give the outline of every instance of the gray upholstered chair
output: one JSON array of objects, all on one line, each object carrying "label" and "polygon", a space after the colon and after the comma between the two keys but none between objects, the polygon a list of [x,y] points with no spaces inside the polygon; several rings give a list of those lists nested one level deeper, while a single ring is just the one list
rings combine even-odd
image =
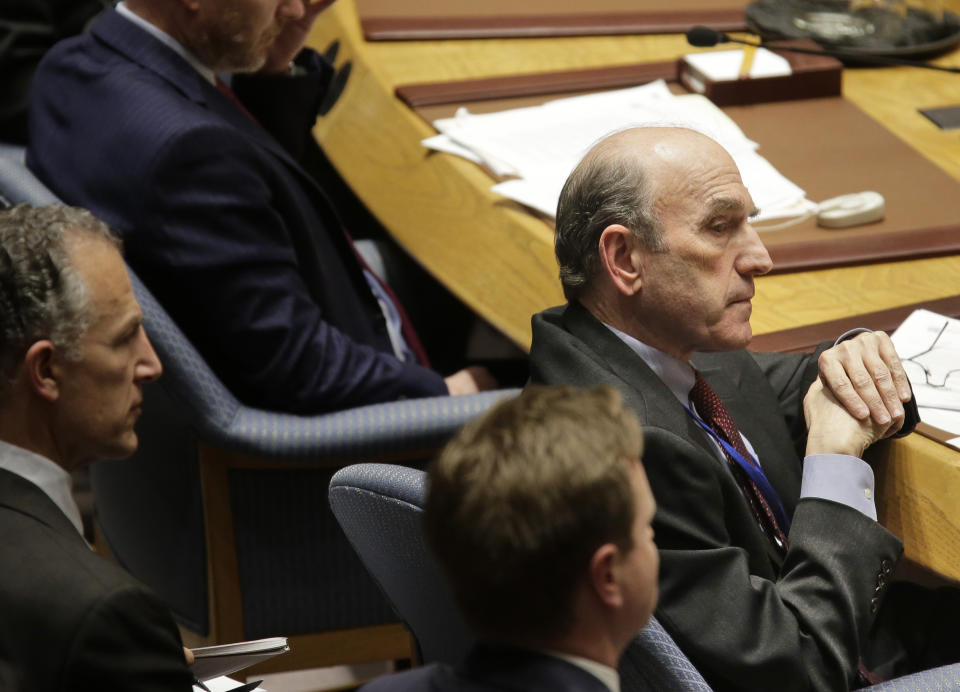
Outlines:
[{"label": "gray upholstered chair", "polygon": [[[367,463],[347,467],[334,474],[330,483],[329,497],[331,508],[357,553],[411,631],[418,644],[422,662],[458,663],[471,645],[472,636],[457,612],[451,594],[426,546],[421,532],[420,521],[427,490],[425,471],[386,464]],[[624,689],[632,692],[655,691],[710,692],[708,685],[656,620],[652,620],[636,639],[621,664]]]},{"label": "gray upholstered chair", "polygon": [[[367,463],[345,467],[332,476],[329,492],[330,506],[354,548],[413,635],[424,663],[439,662],[457,664],[474,640],[457,612],[451,594],[426,546],[421,532],[420,521],[427,490],[425,471],[388,464]],[[632,692],[708,692],[711,688],[656,619],[652,618],[628,649],[620,664],[623,689]],[[870,692],[944,692],[960,690],[960,664],[920,672],[866,688]]]},{"label": "gray upholstered chair", "polygon": [[[425,462],[462,424],[511,390],[460,397],[439,397],[375,405],[314,417],[303,417],[255,409],[241,404],[225,387],[146,288],[131,271],[134,292],[144,311],[146,329],[166,369],[159,382],[145,387],[139,450],[131,460],[98,462],[91,470],[98,530],[109,552],[128,570],[151,587],[167,602],[180,623],[198,636],[192,644],[234,641],[276,635],[291,635],[291,653],[268,663],[262,671],[411,657],[410,638],[351,549],[327,506],[327,485],[336,468],[360,460],[387,460],[415,464]],[[49,204],[58,201],[23,165],[23,149],[0,145],[0,194],[9,203]]]},{"label": "gray upholstered chair", "polygon": [[357,554],[413,635],[418,647],[420,661],[426,663],[437,661],[454,663],[460,660],[472,643],[472,635],[453,604],[453,598],[432,557],[427,551],[421,532],[420,521],[426,492],[424,471],[390,464],[365,463],[346,467],[334,474],[329,485],[329,501],[331,509]]}]

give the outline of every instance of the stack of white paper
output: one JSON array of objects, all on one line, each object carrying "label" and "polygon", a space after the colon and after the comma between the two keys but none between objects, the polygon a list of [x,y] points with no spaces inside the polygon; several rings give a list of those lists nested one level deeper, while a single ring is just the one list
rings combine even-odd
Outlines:
[{"label": "stack of white paper", "polygon": [[196,648],[192,649],[195,659],[192,669],[197,678],[204,681],[221,676],[225,676],[260,662],[289,651],[286,637],[273,637],[261,639]]},{"label": "stack of white paper", "polygon": [[[944,431],[960,435],[960,321],[929,311],[920,309],[913,312],[894,333],[891,337],[912,385],[922,420]],[[951,441],[954,446],[960,447],[960,437]]]},{"label": "stack of white paper", "polygon": [[441,134],[422,142],[429,148],[460,155],[488,167],[496,174],[511,179],[492,187],[495,191],[552,217],[565,179],[583,156],[597,140],[615,131],[642,125],[678,125],[690,127],[711,136],[729,151],[739,168],[744,181],[761,213],[760,220],[796,215],[816,207],[805,198],[805,192],[783,176],[757,153],[757,145],[746,137],[739,127],[708,99],[696,94],[675,96],[662,80],[644,86],[556,100],[537,106],[486,114],[472,114],[461,108],[454,117],[435,121],[434,125]]}]

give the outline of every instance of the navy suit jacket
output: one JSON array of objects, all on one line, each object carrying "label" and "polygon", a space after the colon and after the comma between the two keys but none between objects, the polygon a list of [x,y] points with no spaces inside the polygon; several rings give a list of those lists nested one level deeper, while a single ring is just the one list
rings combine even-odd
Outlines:
[{"label": "navy suit jacket", "polygon": [[98,18],[90,33],[59,43],[44,58],[34,79],[27,164],[65,203],[86,207],[122,234],[131,265],[231,390],[247,403],[273,409],[310,413],[408,397],[446,394],[446,386],[438,373],[394,358],[382,315],[329,199],[295,159],[314,121],[330,70],[301,77],[244,78],[238,88],[251,103],[259,124],[206,80],[178,54],[111,9]]},{"label": "navy suit jacket", "polygon": [[570,663],[544,654],[512,648],[477,645],[468,655],[462,664],[455,668],[445,664],[434,664],[395,675],[379,678],[361,688],[362,692],[522,692],[609,692],[608,688],[597,677]]},{"label": "navy suit jacket", "polygon": [[93,552],[64,514],[41,489],[17,475],[0,468],[0,575],[0,689],[27,692],[60,692],[104,689],[144,692],[190,691],[193,677],[185,662],[179,633],[166,607],[149,591],[116,565]]}]

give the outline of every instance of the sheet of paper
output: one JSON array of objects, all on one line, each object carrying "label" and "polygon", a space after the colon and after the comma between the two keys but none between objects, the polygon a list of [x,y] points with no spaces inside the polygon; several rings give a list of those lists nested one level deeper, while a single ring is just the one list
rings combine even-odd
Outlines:
[{"label": "sheet of paper", "polygon": [[273,637],[267,638],[191,649],[195,657],[195,661],[191,668],[198,679],[205,681],[214,677],[225,676],[286,652],[290,650],[285,637]]},{"label": "sheet of paper", "polygon": [[891,337],[913,387],[922,420],[936,427],[960,436],[960,321],[923,309],[913,312],[894,333]]},{"label": "sheet of paper", "polygon": [[761,213],[758,221],[796,215],[797,209],[809,205],[803,190],[784,177],[757,152],[757,147],[730,118],[705,97],[694,94],[675,96],[661,79],[643,86],[554,100],[540,105],[486,114],[473,114],[461,108],[454,117],[439,120],[434,123],[441,135],[423,141],[426,147],[449,152],[468,151],[467,157],[488,167],[497,175],[514,179],[494,186],[495,191],[550,216],[554,214],[562,184],[569,173],[593,144],[608,134],[634,126],[681,125],[693,128],[714,138],[731,153]]},{"label": "sheet of paper", "polygon": [[[211,692],[229,692],[236,689],[244,684],[244,683],[225,676],[220,676],[205,681],[204,683]],[[256,688],[256,692],[269,692],[261,686]],[[200,687],[194,686],[193,689],[194,692],[204,692]]]},{"label": "sheet of paper", "polygon": [[440,134],[433,137],[422,140],[422,144],[429,149],[442,152],[453,154],[479,164],[483,163],[482,159],[468,148],[460,146],[444,135]]}]

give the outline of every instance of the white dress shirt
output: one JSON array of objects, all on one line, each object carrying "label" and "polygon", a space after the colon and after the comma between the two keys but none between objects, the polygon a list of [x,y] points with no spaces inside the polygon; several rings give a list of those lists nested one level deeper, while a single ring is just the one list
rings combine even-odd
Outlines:
[{"label": "white dress shirt", "polygon": [[573,665],[578,667],[597,678],[612,692],[620,692],[620,678],[617,670],[593,660],[567,653],[550,650],[543,650],[544,654],[563,660]]},{"label": "white dress shirt", "polygon": [[21,477],[39,487],[66,516],[82,536],[83,532],[81,514],[72,494],[72,480],[69,473],[51,460],[22,448],[0,440],[0,467]]}]

